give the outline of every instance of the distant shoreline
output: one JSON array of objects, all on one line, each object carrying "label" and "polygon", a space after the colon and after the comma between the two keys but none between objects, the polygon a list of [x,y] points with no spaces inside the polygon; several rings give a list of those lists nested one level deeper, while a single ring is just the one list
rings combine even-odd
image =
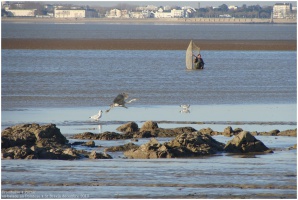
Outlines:
[{"label": "distant shoreline", "polygon": [[[159,18],[131,19],[133,18],[125,19],[127,18],[120,19],[98,18],[61,18],[63,19],[57,18],[19,18],[16,17],[12,18],[2,18],[0,22],[23,23],[113,23],[118,24],[116,23],[127,24],[272,24],[271,19],[251,18]],[[297,24],[297,19],[273,19],[273,24]]]},{"label": "distant shoreline", "polygon": [[[2,49],[46,49],[53,50],[51,49],[63,50],[186,50],[190,40],[180,39],[141,39],[33,39],[24,39],[2,38]],[[254,50],[293,51],[297,50],[297,40],[193,40],[203,50]]]}]

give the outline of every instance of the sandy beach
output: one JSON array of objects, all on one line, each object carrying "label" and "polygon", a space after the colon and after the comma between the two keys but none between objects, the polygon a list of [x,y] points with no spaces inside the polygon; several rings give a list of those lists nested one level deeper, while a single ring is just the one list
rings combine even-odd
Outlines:
[{"label": "sandy beach", "polygon": [[[189,43],[189,40],[178,40],[170,39],[166,40],[156,39],[96,39],[22,39],[2,38],[2,49],[48,49],[71,50],[182,50],[186,49]],[[225,40],[194,40],[195,43],[199,45],[201,49],[208,50],[272,50],[279,51],[277,50],[293,51],[297,51],[297,41],[291,40]]]}]

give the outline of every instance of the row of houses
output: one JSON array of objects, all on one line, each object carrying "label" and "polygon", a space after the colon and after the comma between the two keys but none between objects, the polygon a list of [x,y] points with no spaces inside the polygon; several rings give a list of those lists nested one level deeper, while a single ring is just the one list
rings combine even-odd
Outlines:
[{"label": "row of houses", "polygon": [[[180,9],[172,9],[169,7],[163,7],[165,8],[158,7],[151,5],[143,7],[137,7],[135,11],[122,10],[116,9],[112,9],[106,12],[105,17],[110,18],[187,18],[192,16],[197,11],[191,7],[183,7]],[[9,9],[9,7],[5,7],[5,10],[8,16],[23,17],[42,17],[65,18],[95,18],[100,16],[97,10],[91,9],[87,9],[75,8],[65,9],[62,7],[54,7],[51,12],[49,12],[45,15],[36,15],[36,9]],[[297,8],[295,7],[293,8],[291,3],[276,3],[273,7],[272,17],[276,19],[287,18],[291,18],[296,17],[297,13]],[[223,14],[222,17],[227,17],[227,15]]]},{"label": "row of houses", "polygon": [[131,11],[125,10],[113,9],[107,12],[105,16],[105,17],[110,18],[187,18],[191,16],[191,14],[196,12],[196,10],[192,8],[184,9],[177,9],[165,10],[161,8],[159,8],[159,9],[155,11],[153,10],[145,10],[147,9],[136,11]]}]

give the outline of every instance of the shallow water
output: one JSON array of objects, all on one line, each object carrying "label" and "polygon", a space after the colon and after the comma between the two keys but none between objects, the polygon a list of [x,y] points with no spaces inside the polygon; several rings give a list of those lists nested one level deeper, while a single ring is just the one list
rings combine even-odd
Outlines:
[{"label": "shallow water", "polygon": [[[85,132],[101,133],[105,131],[115,131],[117,127],[128,121],[136,121],[140,127],[146,120],[161,121],[158,125],[163,128],[173,128],[185,126],[191,126],[198,130],[209,127],[216,131],[223,131],[226,126],[239,127],[249,131],[269,131],[275,129],[284,130],[296,128],[297,116],[297,76],[297,52],[290,51],[202,51],[206,69],[199,71],[185,71],[185,51],[70,51],[48,50],[1,50],[2,94],[1,129],[20,123],[54,123],[71,142],[78,141],[69,138],[74,134]],[[2,160],[1,164],[2,198],[180,198],[291,198],[295,199],[297,190],[297,151],[287,149],[297,143],[297,137],[279,137],[257,136],[268,147],[276,149],[273,154],[248,156],[220,153],[214,156],[192,159],[124,160],[122,152],[110,153],[114,159],[110,160],[91,160],[87,159],[75,161],[35,160]],[[163,39],[226,39],[265,40],[296,39],[296,25],[290,25],[174,25],[170,26],[138,25],[102,25],[8,24],[2,23],[2,38],[92,38],[120,38]],[[106,110],[115,97],[119,92],[128,92],[131,98],[139,98],[139,100],[128,105],[129,109],[115,108],[103,116],[99,122],[90,121],[88,117],[97,113],[99,109]],[[99,147],[92,148],[76,146],[85,150],[102,152],[106,147],[125,144],[131,140],[118,140],[116,141],[94,141]],[[190,113],[181,113],[179,104],[191,104]],[[226,143],[230,138],[215,135],[216,140]],[[185,28],[195,30],[189,35],[185,34]],[[161,142],[169,141],[173,138],[157,138]],[[145,143],[150,139],[139,139],[138,145]],[[194,124],[190,122],[204,122],[201,124]],[[200,35],[196,30],[203,31]],[[133,35],[130,30],[135,30]]]},{"label": "shallow water", "polygon": [[13,195],[14,198],[85,198],[130,198],[134,197],[141,198],[213,198],[220,197],[227,198],[236,197],[241,198],[245,197],[254,198],[296,198],[296,158],[297,154],[295,150],[289,150],[277,152],[273,154],[261,155],[256,155],[256,157],[246,158],[237,155],[221,154],[215,156],[198,159],[183,159],[135,160],[120,159],[106,160],[57,161],[35,160],[6,160],[2,161],[2,198],[9,197],[5,195]]},{"label": "shallow water", "polygon": [[192,105],[189,110],[189,113],[181,113],[181,108],[178,106],[140,106],[130,105],[129,109],[121,108],[114,108],[108,113],[104,113],[99,121],[90,120],[89,116],[96,114],[99,109],[105,111],[109,107],[88,107],[66,108],[35,108],[20,110],[2,111],[2,130],[9,126],[22,123],[36,123],[43,124],[52,123],[56,124],[63,134],[71,135],[88,131],[90,132],[99,133],[107,131],[116,131],[117,127],[130,121],[135,121],[141,127],[144,122],[150,120],[155,121],[159,121],[158,125],[162,128],[173,128],[186,126],[190,126],[198,130],[209,127],[216,131],[223,131],[225,127],[230,126],[234,128],[240,127],[245,130],[250,131],[270,131],[276,129],[281,131],[289,129],[295,129],[297,120],[297,104],[273,104],[263,105],[261,104],[253,105]]},{"label": "shallow water", "polygon": [[164,24],[160,25],[154,24],[77,24],[56,24],[48,23],[44,24],[16,23],[2,23],[2,38],[43,38],[47,39],[51,38],[58,39],[110,39],[191,39],[214,40],[296,40],[297,32],[297,25],[293,24],[210,24],[187,24],[182,25]]},{"label": "shallow water", "polygon": [[2,50],[2,110],[47,107],[68,107],[109,106],[118,93],[125,92],[130,93],[130,98],[140,98],[133,105],[151,106],[156,105],[172,105],[189,104],[193,105],[244,104],[280,104],[297,103],[297,83],[296,51],[207,51],[201,52],[206,64],[204,70],[189,71],[185,70],[185,51],[71,51],[49,50]]}]

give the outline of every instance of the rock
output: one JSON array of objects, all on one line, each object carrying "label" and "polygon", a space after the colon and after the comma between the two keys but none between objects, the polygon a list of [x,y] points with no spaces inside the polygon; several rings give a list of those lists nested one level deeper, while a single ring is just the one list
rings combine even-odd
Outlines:
[{"label": "rock", "polygon": [[138,132],[133,135],[133,138],[146,138],[155,137],[156,135],[150,131],[141,131],[143,132]]},{"label": "rock", "polygon": [[129,158],[141,159],[164,158],[170,158],[193,157],[214,154],[218,152],[223,150],[224,144],[220,143],[215,140],[210,136],[199,132],[194,132],[192,133],[184,133],[177,136],[176,138],[169,142],[165,142],[164,144],[160,144],[155,138],[151,139],[148,143],[142,145],[137,149],[130,150],[123,153]]},{"label": "rock", "polygon": [[71,137],[73,139],[81,139],[85,140],[89,139],[96,140],[110,140],[127,139],[131,139],[133,134],[130,133],[120,134],[119,133],[106,131],[106,132],[99,134],[95,134],[88,132],[87,132],[80,134],[76,134]]},{"label": "rock", "polygon": [[214,135],[213,132],[214,132],[211,128],[207,127],[209,128],[204,128],[199,130],[199,132],[201,132],[203,134],[212,135],[210,136]]},{"label": "rock", "polygon": [[233,130],[234,134],[234,135],[238,135],[239,133],[243,131],[243,129],[241,128],[236,128]]},{"label": "rock", "polygon": [[90,159],[112,159],[112,158],[109,154],[103,153],[97,153],[96,151],[92,151],[89,156]]},{"label": "rock", "polygon": [[293,145],[293,146],[288,149],[290,150],[297,149],[297,144]]},{"label": "rock", "polygon": [[105,151],[113,152],[120,151],[127,151],[132,149],[136,149],[140,146],[133,144],[135,143],[126,143],[128,144],[117,146],[116,146],[105,148]]},{"label": "rock", "polygon": [[94,140],[99,139],[99,134],[95,134],[90,132],[85,132],[81,134],[76,134],[71,137],[73,139],[90,139]]},{"label": "rock", "polygon": [[130,122],[128,123],[127,123],[118,127],[119,128],[115,129],[121,132],[129,133],[138,131],[139,130],[138,125],[134,122]]},{"label": "rock", "polygon": [[156,122],[150,121],[146,121],[143,125],[140,130],[140,132],[145,131],[150,131],[158,128],[158,124]]},{"label": "rock", "polygon": [[80,145],[90,147],[95,147],[95,143],[92,139],[91,141],[86,142]]},{"label": "rock", "polygon": [[69,148],[69,145],[67,144],[68,140],[61,134],[60,129],[57,128],[55,124],[42,125],[36,124],[22,124],[9,127],[2,131],[1,137],[2,149],[2,158],[5,159],[75,159],[80,158],[80,155],[76,153],[76,150]]},{"label": "rock", "polygon": [[107,132],[105,132],[101,134],[99,134],[99,139],[102,140],[112,140],[123,139],[123,136],[120,134],[119,133],[106,131]]},{"label": "rock", "polygon": [[46,145],[48,144],[52,145],[54,144],[58,145],[62,145],[66,144],[67,140],[60,132],[60,130],[53,124],[51,124],[40,126],[37,124],[23,124],[7,128],[1,132],[1,138],[2,148],[7,148],[15,146],[20,146],[24,145],[31,146],[37,143],[42,146],[42,145]]},{"label": "rock", "polygon": [[231,126],[229,126],[225,128],[223,132],[223,135],[227,137],[231,137],[233,134],[233,130]]},{"label": "rock", "polygon": [[273,131],[265,132],[260,132],[259,135],[268,136],[277,136],[280,131],[278,130],[271,130]]},{"label": "rock", "polygon": [[294,130],[288,130],[279,132],[277,135],[280,136],[290,136],[297,137],[297,129],[292,129]]},{"label": "rock", "polygon": [[259,152],[268,152],[269,150],[261,141],[256,139],[251,133],[246,131],[242,131],[242,132],[235,136],[234,137],[233,139],[228,142],[224,148],[224,150],[227,152],[236,153],[240,153]]}]

